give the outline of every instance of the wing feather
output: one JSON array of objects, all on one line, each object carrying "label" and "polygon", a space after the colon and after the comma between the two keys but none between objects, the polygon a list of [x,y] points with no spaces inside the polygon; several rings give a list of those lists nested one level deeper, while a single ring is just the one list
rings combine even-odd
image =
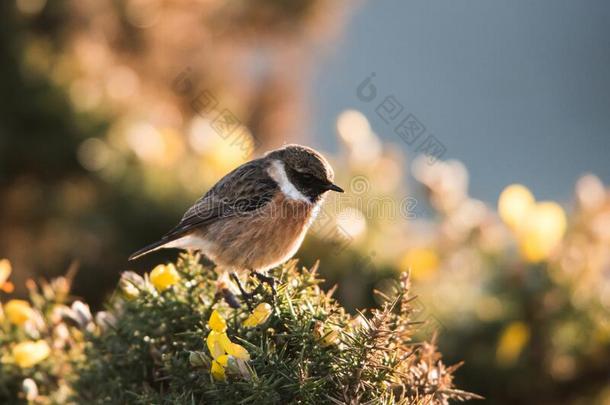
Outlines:
[{"label": "wing feather", "polygon": [[177,226],[163,236],[162,240],[171,240],[183,235],[195,228],[212,223],[222,218],[246,214],[263,207],[270,202],[278,188],[274,180],[267,174],[264,163],[260,158],[242,165],[226,175],[191,207],[187,211]]}]

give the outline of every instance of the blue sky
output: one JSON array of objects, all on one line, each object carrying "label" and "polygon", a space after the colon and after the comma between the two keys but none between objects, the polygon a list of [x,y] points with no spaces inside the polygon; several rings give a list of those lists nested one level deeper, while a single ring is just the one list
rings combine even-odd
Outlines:
[{"label": "blue sky", "polygon": [[[586,172],[596,173],[607,185],[610,181],[610,2],[600,0],[583,2],[558,0],[518,1],[491,1],[369,0],[357,9],[339,40],[329,49],[321,52],[308,102],[316,144],[327,149],[335,149],[334,123],[339,112],[347,108],[358,108],[370,119],[374,130],[384,139],[399,141],[395,134],[374,112],[375,106],[364,103],[356,97],[356,86],[372,72],[376,73],[375,84],[382,96],[394,95],[407,111],[413,113],[447,148],[446,157],[461,160],[469,170],[471,195],[487,201],[495,201],[502,188],[511,182],[521,182],[533,189],[537,198],[568,200],[577,177]],[[414,148],[401,144],[407,154],[413,157]]]}]

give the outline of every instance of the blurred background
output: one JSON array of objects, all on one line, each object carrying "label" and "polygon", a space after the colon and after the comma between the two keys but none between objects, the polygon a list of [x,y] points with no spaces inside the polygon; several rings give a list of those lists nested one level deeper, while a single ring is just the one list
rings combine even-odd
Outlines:
[{"label": "blurred background", "polygon": [[606,153],[610,148],[610,5],[600,0],[582,3],[552,0],[535,2],[477,1],[470,2],[295,0],[125,0],[5,0],[0,5],[0,256],[12,260],[15,295],[23,294],[26,279],[62,275],[73,262],[79,265],[74,292],[98,309],[123,270],[148,271],[154,264],[175,258],[176,251],[160,252],[131,264],[125,260],[131,252],[156,239],[176,223],[186,208],[229,170],[271,148],[293,141],[319,148],[329,157],[347,194],[330,197],[297,257],[307,266],[319,259],[328,288],[339,282],[337,297],[352,311],[375,303],[373,289],[388,290],[399,273],[411,269],[424,338],[436,336],[448,363],[466,361],[456,378],[458,387],[486,396],[491,403],[610,404],[610,162]]}]

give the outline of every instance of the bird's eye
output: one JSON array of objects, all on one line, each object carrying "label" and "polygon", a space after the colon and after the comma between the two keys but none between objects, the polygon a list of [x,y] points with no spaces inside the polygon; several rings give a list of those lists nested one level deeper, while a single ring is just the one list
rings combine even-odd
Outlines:
[{"label": "bird's eye", "polygon": [[293,173],[299,178],[304,181],[313,181],[314,178],[315,180],[315,176],[310,173],[303,170],[295,169],[293,169]]}]

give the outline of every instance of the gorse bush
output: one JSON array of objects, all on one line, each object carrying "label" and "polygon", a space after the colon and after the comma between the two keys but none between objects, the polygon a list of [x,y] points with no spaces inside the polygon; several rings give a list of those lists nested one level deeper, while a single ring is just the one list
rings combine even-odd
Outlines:
[{"label": "gorse bush", "polygon": [[[17,401],[26,397],[27,384],[33,385],[40,392],[28,394],[31,401],[53,403],[59,374],[50,372],[49,368],[64,367],[62,401],[78,403],[123,403],[136,404],[211,403],[215,404],[332,403],[338,404],[447,403],[450,399],[463,400],[476,396],[454,388],[451,376],[456,367],[445,367],[432,343],[413,341],[412,336],[420,323],[410,321],[412,311],[407,277],[403,276],[391,296],[383,295],[385,302],[381,308],[351,316],[327,293],[320,289],[316,269],[299,269],[294,261],[271,272],[278,282],[275,295],[269,286],[251,278],[243,286],[253,294],[240,308],[234,309],[226,303],[233,298],[218,292],[225,286],[212,268],[200,264],[198,256],[183,254],[175,265],[160,265],[144,278],[130,271],[123,274],[117,290],[109,300],[107,310],[92,317],[85,305],[79,302],[71,308],[62,303],[47,303],[62,308],[62,317],[55,322],[66,326],[66,335],[78,336],[78,350],[66,351],[67,344],[63,342],[62,358],[48,353],[31,364],[17,364],[14,358],[3,361],[0,398]],[[55,335],[49,334],[44,341],[50,347],[59,347]],[[6,341],[3,346],[14,348],[21,336],[5,335],[16,341]],[[21,326],[11,325],[11,330]]]},{"label": "gorse bush", "polygon": [[[30,297],[30,301],[13,299],[0,303],[0,404],[11,404],[29,401],[33,403],[67,403],[71,392],[68,381],[73,375],[73,363],[82,359],[86,329],[91,317],[88,307],[79,301],[74,301],[71,306],[67,305],[72,276],[58,278],[49,283],[44,281],[37,286],[31,279],[26,282]],[[11,285],[8,279],[12,269],[8,260],[0,260],[0,290],[9,291],[5,286]]]}]

